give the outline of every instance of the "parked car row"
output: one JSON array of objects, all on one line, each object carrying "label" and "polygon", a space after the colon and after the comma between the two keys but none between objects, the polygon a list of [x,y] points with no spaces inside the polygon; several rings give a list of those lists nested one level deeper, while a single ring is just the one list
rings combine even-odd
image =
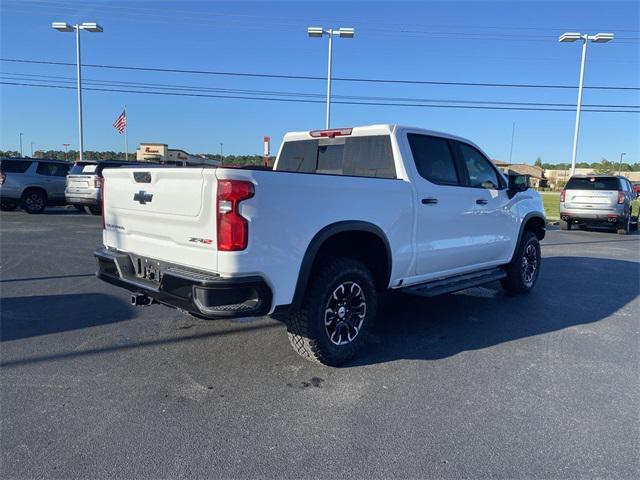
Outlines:
[{"label": "parked car row", "polygon": [[107,168],[133,167],[143,165],[149,167],[149,163],[115,161],[79,162],[74,165],[58,160],[23,158],[0,159],[0,206],[2,210],[14,210],[19,207],[31,214],[42,213],[47,206],[56,206],[73,205],[79,210],[98,216],[101,212],[102,197],[101,192],[103,170]]}]

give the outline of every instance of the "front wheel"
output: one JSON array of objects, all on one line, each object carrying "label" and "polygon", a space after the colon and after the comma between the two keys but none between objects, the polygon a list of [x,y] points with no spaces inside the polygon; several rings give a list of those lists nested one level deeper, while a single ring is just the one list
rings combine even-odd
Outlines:
[{"label": "front wheel", "polygon": [[307,359],[337,367],[355,357],[365,344],[368,333],[374,321],[377,307],[377,296],[374,281],[370,272],[360,261],[344,258],[332,258],[324,260],[311,279],[301,309],[291,312],[287,320],[287,329],[290,342],[296,352]]},{"label": "front wheel", "polygon": [[541,263],[541,252],[539,240],[533,232],[525,231],[517,248],[514,256],[512,260],[504,269],[507,275],[501,282],[504,289],[509,293],[516,294],[527,293],[534,287],[539,275]]}]

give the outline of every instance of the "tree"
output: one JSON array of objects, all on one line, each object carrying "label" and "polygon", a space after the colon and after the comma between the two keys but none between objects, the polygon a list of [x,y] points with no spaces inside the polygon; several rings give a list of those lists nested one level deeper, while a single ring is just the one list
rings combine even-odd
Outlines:
[{"label": "tree", "polygon": [[534,166],[541,168],[543,168],[543,163],[540,157],[537,157],[536,161],[534,162]]},{"label": "tree", "polygon": [[603,158],[601,162],[592,164],[593,169],[595,174],[607,174],[614,173],[617,169],[617,165],[612,162],[607,160],[608,159]]}]

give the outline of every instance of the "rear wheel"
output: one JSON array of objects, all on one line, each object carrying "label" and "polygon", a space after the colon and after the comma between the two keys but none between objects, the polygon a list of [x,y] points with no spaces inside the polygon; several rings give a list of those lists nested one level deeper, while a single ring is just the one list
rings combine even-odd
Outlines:
[{"label": "rear wheel", "polygon": [[93,215],[101,215],[101,207],[98,205],[92,205],[88,206],[85,206],[84,209],[86,213]]},{"label": "rear wheel", "polygon": [[42,191],[37,189],[33,189],[25,192],[22,197],[21,206],[27,213],[32,214],[38,214],[43,212],[46,206],[47,199],[46,194]]},{"label": "rear wheel", "polygon": [[507,275],[501,282],[502,286],[507,292],[512,294],[527,293],[534,287],[539,275],[541,263],[541,253],[539,241],[535,234],[529,231],[525,231],[513,257],[512,261],[504,268]]},{"label": "rear wheel", "polygon": [[631,230],[631,216],[630,214],[623,220],[622,225],[618,226],[617,231],[617,233],[621,235],[625,235],[629,233]]},{"label": "rear wheel", "polygon": [[560,230],[564,230],[566,231],[571,230],[571,225],[570,221],[566,221],[561,219],[559,222],[560,228]]},{"label": "rear wheel", "polygon": [[74,204],[73,207],[77,210],[81,212],[84,212],[84,206],[79,204]]},{"label": "rear wheel", "polygon": [[368,333],[374,321],[377,307],[377,298],[375,286],[371,273],[360,261],[344,258],[331,258],[325,260],[310,280],[307,292],[300,309],[291,312],[287,320],[287,327],[289,339],[295,351],[306,359],[333,366],[341,365],[354,357],[365,344]]}]

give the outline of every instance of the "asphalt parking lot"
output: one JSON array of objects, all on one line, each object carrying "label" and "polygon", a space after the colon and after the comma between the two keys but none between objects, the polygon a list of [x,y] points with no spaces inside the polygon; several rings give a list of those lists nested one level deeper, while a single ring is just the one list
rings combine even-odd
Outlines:
[{"label": "asphalt parking lot", "polygon": [[431,300],[397,294],[386,299],[371,343],[361,360],[335,370],[312,364],[297,356],[290,347],[282,324],[267,318],[254,321],[199,321],[162,306],[133,309],[127,293],[96,280],[92,252],[101,240],[100,219],[65,209],[50,209],[45,215],[31,216],[21,212],[0,213],[1,249],[1,478],[183,478],[309,478],[572,478],[587,477],[636,478],[639,473],[640,337],[640,236],[588,231],[550,231],[543,244],[544,266],[536,290],[528,296],[508,297],[495,284]]}]

